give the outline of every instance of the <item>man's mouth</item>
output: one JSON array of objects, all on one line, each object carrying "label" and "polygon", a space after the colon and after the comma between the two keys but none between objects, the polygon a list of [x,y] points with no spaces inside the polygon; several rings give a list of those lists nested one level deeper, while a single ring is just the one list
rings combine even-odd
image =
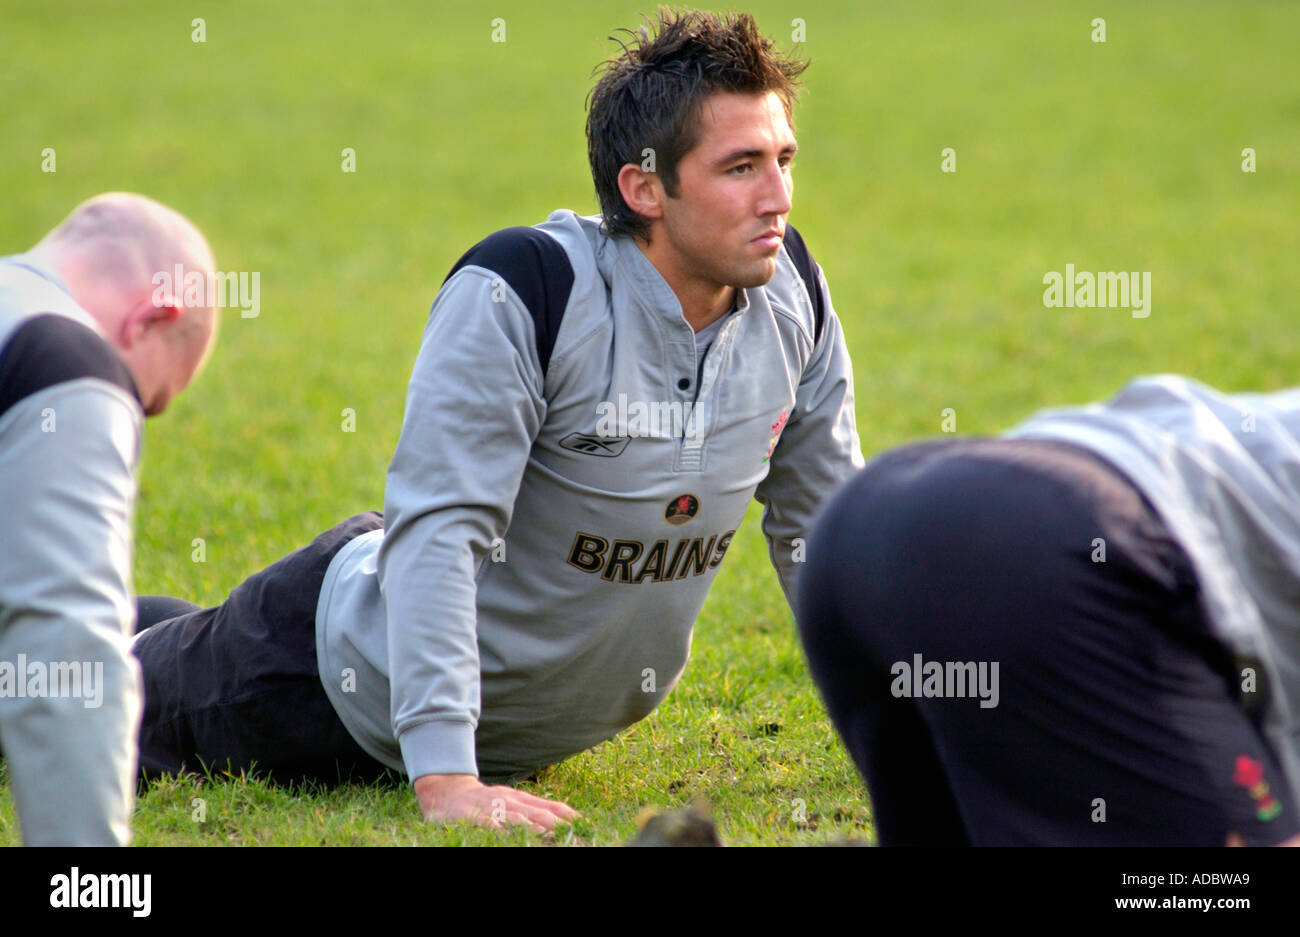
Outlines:
[{"label": "man's mouth", "polygon": [[771,229],[750,242],[757,245],[764,250],[770,250],[779,248],[783,240],[783,236],[779,229]]}]

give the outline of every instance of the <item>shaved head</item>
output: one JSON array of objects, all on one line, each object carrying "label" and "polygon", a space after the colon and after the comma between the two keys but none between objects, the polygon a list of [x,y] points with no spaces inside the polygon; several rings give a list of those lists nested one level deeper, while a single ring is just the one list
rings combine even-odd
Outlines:
[{"label": "shaved head", "polygon": [[114,192],[96,196],[77,206],[62,223],[47,235],[45,241],[76,245],[132,262],[139,268],[124,267],[105,271],[109,275],[125,277],[142,275],[146,283],[154,270],[163,268],[179,259],[191,261],[199,268],[212,268],[215,264],[211,250],[205,238],[191,222],[173,209],[145,196],[128,193]]},{"label": "shaved head", "polygon": [[81,204],[34,248],[32,253],[48,259],[66,283],[75,301],[99,323],[110,343],[119,351],[132,373],[147,413],[156,414],[196,375],[214,342],[217,325],[216,309],[206,306],[184,306],[178,287],[158,301],[155,277],[181,267],[207,276],[215,272],[215,259],[205,237],[187,218],[169,207],[138,194],[115,192],[97,196]]}]

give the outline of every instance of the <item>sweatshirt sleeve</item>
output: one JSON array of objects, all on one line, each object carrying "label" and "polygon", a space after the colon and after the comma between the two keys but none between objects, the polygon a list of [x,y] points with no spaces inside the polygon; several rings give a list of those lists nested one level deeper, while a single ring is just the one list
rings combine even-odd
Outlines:
[{"label": "sweatshirt sleeve", "polygon": [[135,788],[136,740],[141,710],[140,672],[128,648],[135,617],[132,595],[132,531],[141,417],[137,403],[122,389],[89,377],[54,385],[21,400],[0,416],[0,517],[4,518],[5,541],[0,547],[0,688],[0,736],[24,841],[27,845],[125,845],[129,840]]},{"label": "sweatshirt sleeve", "polygon": [[401,435],[386,478],[385,533],[379,556],[379,584],[387,606],[392,725],[410,779],[436,773],[477,774],[474,735],[480,711],[480,672],[477,641],[476,574],[496,538],[504,537],[532,446],[544,419],[543,379],[530,314],[513,289],[487,269],[469,265],[453,273],[435,300],[409,384]]},{"label": "sweatshirt sleeve", "polygon": [[847,479],[864,466],[854,412],[852,367],[840,323],[831,305],[829,291],[819,268],[813,267],[825,314],[823,330],[815,343],[797,389],[795,403],[771,457],[769,473],[757,488],[756,499],[763,505],[762,528],[769,545],[770,556],[788,602],[794,607],[796,573],[805,555],[804,544],[821,507]]}]

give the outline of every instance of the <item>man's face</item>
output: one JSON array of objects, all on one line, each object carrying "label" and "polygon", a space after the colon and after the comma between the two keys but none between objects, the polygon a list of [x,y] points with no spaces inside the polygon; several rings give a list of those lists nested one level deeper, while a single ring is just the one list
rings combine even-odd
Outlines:
[{"label": "man's face", "polygon": [[175,322],[156,322],[123,354],[136,382],[146,415],[155,416],[162,413],[173,398],[192,382],[206,356],[206,350],[211,342],[211,330],[196,329],[186,333],[181,325]]},{"label": "man's face", "polygon": [[797,146],[780,98],[774,92],[761,95],[715,93],[704,101],[696,145],[679,161],[677,197],[666,200],[661,228],[674,266],[685,276],[723,286],[754,287],[766,284],[774,274],[789,211],[793,187],[791,164]]},{"label": "man's face", "polygon": [[171,357],[157,374],[157,380],[153,388],[152,397],[145,400],[146,415],[153,416],[161,414],[175,397],[192,382],[204,357],[202,346],[178,344],[173,348]]}]

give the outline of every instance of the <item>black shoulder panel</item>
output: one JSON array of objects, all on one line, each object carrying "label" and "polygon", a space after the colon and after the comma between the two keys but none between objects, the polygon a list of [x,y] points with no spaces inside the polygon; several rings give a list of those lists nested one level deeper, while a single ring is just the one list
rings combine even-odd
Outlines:
[{"label": "black shoulder panel", "polygon": [[804,282],[814,310],[814,343],[820,340],[824,325],[825,312],[823,297],[819,287],[817,273],[819,268],[810,255],[802,237],[793,225],[787,223],[783,243]]},{"label": "black shoulder panel", "polygon": [[83,324],[63,315],[48,313],[34,316],[24,321],[12,334],[0,350],[0,416],[24,398],[50,386],[87,377],[99,379],[120,387],[139,402],[139,395],[129,370],[115,350],[100,336]]},{"label": "black shoulder panel", "polygon": [[463,267],[469,265],[478,266],[495,272],[507,282],[525,305],[533,319],[540,365],[545,375],[575,279],[573,268],[565,251],[554,238],[532,227],[518,226],[498,231],[484,239],[464,254],[451,270],[443,283]]}]

